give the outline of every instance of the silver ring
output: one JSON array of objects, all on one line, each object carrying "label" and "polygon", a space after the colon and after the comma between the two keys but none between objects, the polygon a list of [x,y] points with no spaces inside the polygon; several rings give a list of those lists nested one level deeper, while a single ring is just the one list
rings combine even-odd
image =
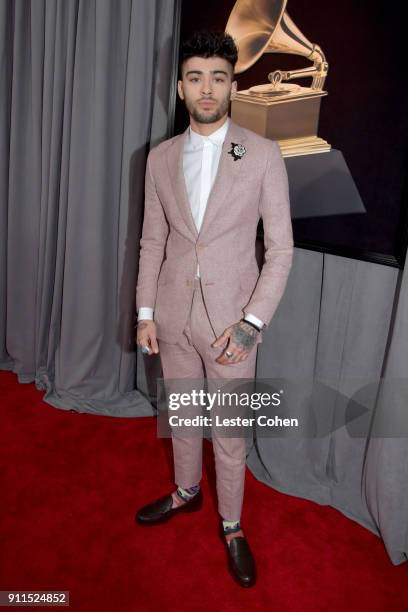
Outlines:
[{"label": "silver ring", "polygon": [[233,355],[233,353],[229,351],[226,351],[225,353],[228,358],[231,358]]},{"label": "silver ring", "polygon": [[143,352],[141,353],[149,354],[150,352],[150,350],[148,346],[142,346],[141,351]]}]

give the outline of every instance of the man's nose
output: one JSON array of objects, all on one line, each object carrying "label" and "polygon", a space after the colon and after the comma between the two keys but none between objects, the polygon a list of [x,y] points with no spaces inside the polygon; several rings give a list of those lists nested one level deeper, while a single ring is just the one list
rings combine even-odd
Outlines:
[{"label": "man's nose", "polygon": [[202,89],[202,94],[206,95],[211,94],[212,91],[212,87],[211,82],[208,78],[208,80],[204,79]]}]

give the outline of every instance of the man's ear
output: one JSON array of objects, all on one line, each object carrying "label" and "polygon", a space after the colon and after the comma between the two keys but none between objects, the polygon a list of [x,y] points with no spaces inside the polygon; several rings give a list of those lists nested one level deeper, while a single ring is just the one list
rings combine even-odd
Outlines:
[{"label": "man's ear", "polygon": [[230,99],[232,100],[234,98],[237,91],[237,82],[235,79],[232,83],[231,90]]},{"label": "man's ear", "polygon": [[177,85],[178,93],[180,98],[183,99],[184,99],[183,85],[182,80],[178,80]]}]

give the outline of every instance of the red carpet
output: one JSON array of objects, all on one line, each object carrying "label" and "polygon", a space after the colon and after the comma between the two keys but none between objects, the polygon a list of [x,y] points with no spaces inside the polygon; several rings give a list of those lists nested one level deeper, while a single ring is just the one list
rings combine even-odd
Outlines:
[{"label": "red carpet", "polygon": [[225,552],[217,536],[218,516],[216,509],[212,446],[205,440],[204,449],[205,476],[202,483],[205,500],[203,510],[195,514],[176,516],[170,523],[146,529],[134,523],[135,509],[172,489],[171,441],[157,439],[155,418],[119,419],[65,412],[42,402],[43,392],[36,389],[34,384],[19,384],[14,373],[0,372],[1,401],[0,476],[0,590],[70,590],[70,610],[103,611],[208,611],[273,610],[284,612],[408,610],[408,564],[392,566],[381,540],[334,509],[280,493],[258,482],[248,470],[242,523],[258,564],[258,584],[248,591],[235,584],[226,569]]}]

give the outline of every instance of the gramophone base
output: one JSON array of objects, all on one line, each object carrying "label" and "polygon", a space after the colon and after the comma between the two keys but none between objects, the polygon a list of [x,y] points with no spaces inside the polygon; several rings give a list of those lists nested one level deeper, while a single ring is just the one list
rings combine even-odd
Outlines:
[{"label": "gramophone base", "polygon": [[260,98],[247,94],[248,90],[241,90],[231,102],[231,118],[239,124],[267,138],[278,141],[283,157],[326,152],[332,148],[327,142],[317,136],[321,98],[328,93],[322,91],[302,96],[282,99]]},{"label": "gramophone base", "polygon": [[309,136],[311,137],[277,140],[280,147],[281,151],[283,157],[290,157],[309,154],[328,152],[331,150],[331,145],[323,139],[317,136]]}]

